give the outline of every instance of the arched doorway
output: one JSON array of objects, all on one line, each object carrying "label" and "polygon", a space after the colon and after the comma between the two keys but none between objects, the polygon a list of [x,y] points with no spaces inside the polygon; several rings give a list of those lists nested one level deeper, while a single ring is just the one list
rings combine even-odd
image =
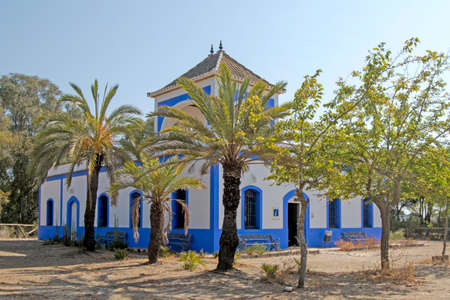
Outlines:
[{"label": "arched doorway", "polygon": [[[298,223],[300,215],[301,203],[295,200],[295,190],[292,190],[283,197],[283,228],[285,236],[287,242],[287,246],[299,246],[298,235]],[[304,223],[304,234],[306,242],[308,244],[308,235],[310,211],[310,203],[307,208]],[[307,194],[303,193],[306,199],[310,199]]]},{"label": "arched doorway", "polygon": [[67,226],[70,231],[70,235],[72,240],[76,240],[77,238],[77,233],[79,225],[79,202],[76,197],[72,196],[69,200],[67,204],[67,218],[66,222]]}]

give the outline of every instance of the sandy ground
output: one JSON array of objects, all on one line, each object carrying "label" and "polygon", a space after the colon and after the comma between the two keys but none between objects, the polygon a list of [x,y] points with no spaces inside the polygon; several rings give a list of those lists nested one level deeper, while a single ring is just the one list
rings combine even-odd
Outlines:
[{"label": "sandy ground", "polygon": [[[263,273],[260,268],[262,263],[275,264],[286,267],[295,265],[292,257],[239,258],[237,269],[225,274],[213,272],[217,260],[209,256],[204,259],[205,265],[192,272],[183,269],[182,264],[176,257],[165,258],[155,265],[144,265],[146,258],[134,253],[126,261],[114,261],[112,252],[102,251],[91,253],[60,245],[45,245],[39,240],[0,240],[0,298],[35,299],[209,299],[401,299],[450,299],[450,267],[418,263],[440,253],[441,244],[437,242],[425,242],[425,246],[391,250],[393,265],[400,266],[408,262],[416,262],[415,272],[420,283],[406,285],[389,282],[376,282],[363,275],[364,271],[376,269],[380,257],[377,250],[343,252],[331,249],[321,250],[319,254],[309,255],[308,268],[308,276],[305,289],[291,292],[283,292],[283,285],[262,280]],[[294,284],[296,275],[292,273],[287,279],[288,284]]]}]

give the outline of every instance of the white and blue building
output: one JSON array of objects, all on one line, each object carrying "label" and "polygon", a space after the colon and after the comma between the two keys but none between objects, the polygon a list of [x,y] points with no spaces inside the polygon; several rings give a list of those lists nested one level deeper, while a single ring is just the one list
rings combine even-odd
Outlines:
[{"label": "white and blue building", "polygon": [[[267,233],[280,240],[280,247],[285,248],[296,243],[299,204],[295,200],[295,187],[289,184],[278,186],[264,179],[270,174],[268,168],[262,165],[252,165],[241,178],[241,203],[238,209],[237,220],[238,233]],[[329,201],[318,191],[305,189],[304,193],[310,200],[305,222],[305,233],[307,244],[311,247],[327,247],[339,240],[342,232],[363,232],[368,236],[381,237],[381,220],[378,208],[361,197],[343,201],[339,199]],[[39,186],[39,239],[50,239],[56,234],[62,235],[64,227],[68,228],[75,238],[81,239],[84,231],[84,215],[87,193],[87,180],[85,166],[81,165],[75,169],[71,186],[67,186],[68,165],[61,165],[50,170],[45,181]],[[224,210],[221,202],[223,191],[222,168],[218,165],[211,167],[209,174],[201,175],[197,167],[188,170],[189,174],[200,177],[205,187],[201,190],[190,189],[177,192],[176,198],[185,200],[189,209],[190,217],[189,232],[192,236],[191,249],[210,253],[218,251]],[[119,192],[117,205],[112,207],[109,194],[109,181],[107,174],[103,169],[100,174],[97,201],[96,224],[96,235],[103,235],[107,232],[116,230],[127,233],[128,247],[147,248],[150,228],[149,205],[144,199],[141,206],[141,216],[139,229],[140,237],[138,243],[133,240],[131,217],[131,208],[133,199],[140,191],[130,187]],[[182,75],[192,79],[209,94],[218,95],[218,67],[222,62],[227,64],[235,80],[239,82],[246,77],[250,77],[252,83],[263,79],[236,61],[221,49],[215,53],[212,53],[192,69]],[[190,96],[174,81],[164,87],[147,95],[154,98],[155,109],[161,106],[174,106],[204,121],[203,115],[190,103]],[[174,202],[172,206],[173,212],[172,232],[183,232],[184,220],[180,205]],[[158,117],[155,121],[155,127],[158,132],[173,125],[173,120]],[[332,242],[324,243],[325,231],[332,231]],[[268,102],[273,106],[278,105],[278,94]]]}]

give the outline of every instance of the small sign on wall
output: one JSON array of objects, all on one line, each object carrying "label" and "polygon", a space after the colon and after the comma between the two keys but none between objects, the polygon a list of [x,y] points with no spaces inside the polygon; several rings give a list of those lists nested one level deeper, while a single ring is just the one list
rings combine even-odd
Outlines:
[{"label": "small sign on wall", "polygon": [[273,211],[273,216],[275,217],[279,217],[279,209],[278,208],[274,208]]}]

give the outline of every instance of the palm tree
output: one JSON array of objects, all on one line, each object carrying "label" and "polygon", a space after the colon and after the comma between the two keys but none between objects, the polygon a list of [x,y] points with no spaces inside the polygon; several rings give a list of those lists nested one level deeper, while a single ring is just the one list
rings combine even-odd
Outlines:
[{"label": "palm tree", "polygon": [[135,115],[140,114],[139,110],[130,105],[124,105],[114,109],[108,116],[107,111],[112,99],[117,92],[118,84],[111,88],[105,87],[103,98],[101,100],[96,79],[91,87],[94,109],[92,113],[88,102],[80,89],[77,85],[70,83],[77,95],[64,95],[60,100],[78,108],[82,111],[82,118],[73,118],[69,113],[61,113],[55,116],[44,129],[37,136],[33,154],[37,161],[36,167],[46,171],[51,167],[56,165],[63,161],[70,162],[70,169],[66,185],[70,186],[73,172],[76,166],[86,162],[88,185],[86,207],[84,217],[85,232],[84,245],[89,251],[95,251],[94,224],[99,175],[101,168],[105,168],[112,183],[115,179],[114,169],[127,158],[126,152],[122,150],[118,142],[121,137],[126,133],[126,126]]},{"label": "palm tree", "polygon": [[126,127],[126,135],[120,141],[122,149],[132,155],[135,160],[140,161],[140,157],[142,152],[149,146],[154,142],[155,135],[154,126],[154,118],[149,118],[145,120],[137,118]]},{"label": "palm tree", "polygon": [[[133,187],[142,191],[144,199],[147,199],[150,204],[150,222],[151,224],[150,237],[148,248],[148,254],[149,264],[157,263],[160,248],[162,243],[167,243],[167,233],[171,226],[171,201],[175,200],[182,206],[185,217],[184,229],[186,235],[188,226],[189,218],[188,210],[184,202],[179,199],[173,199],[171,194],[177,191],[191,187],[198,189],[203,187],[201,181],[197,178],[180,175],[185,168],[185,164],[178,164],[178,159],[174,158],[170,159],[168,164],[160,163],[158,158],[154,159],[147,152],[142,152],[140,156],[140,164],[130,161],[124,164],[123,168],[118,170],[118,180],[111,187],[111,195],[115,203],[119,190],[129,187]],[[139,209],[134,209],[133,218],[132,217],[134,237],[136,241],[139,239],[137,228],[137,224],[139,219]],[[169,220],[164,231],[164,222],[165,224],[164,212],[168,212]]]},{"label": "palm tree", "polygon": [[234,80],[226,64],[221,64],[218,96],[209,96],[191,80],[186,78],[180,78],[177,83],[185,89],[192,98],[192,103],[203,115],[207,123],[199,120],[174,107],[163,107],[153,114],[175,119],[177,123],[162,133],[154,150],[165,155],[183,155],[181,161],[188,162],[201,161],[203,174],[212,166],[220,163],[223,169],[224,190],[223,195],[224,216],[220,244],[218,270],[224,271],[232,268],[234,260],[234,255],[239,242],[236,223],[236,215],[240,200],[240,185],[241,177],[251,163],[264,161],[268,158],[265,152],[265,138],[271,135],[273,122],[287,114],[289,104],[274,108],[266,107],[270,98],[284,89],[286,83],[280,82],[269,89],[263,81],[258,82],[250,89],[250,78],[245,78],[239,86]]}]

